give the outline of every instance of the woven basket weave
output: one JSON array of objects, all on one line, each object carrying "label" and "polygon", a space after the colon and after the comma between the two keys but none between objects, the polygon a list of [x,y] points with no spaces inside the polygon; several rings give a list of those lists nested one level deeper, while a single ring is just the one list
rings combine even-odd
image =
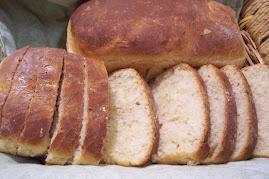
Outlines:
[{"label": "woven basket weave", "polygon": [[241,32],[241,34],[246,44],[245,46],[248,53],[246,65],[253,65],[257,63],[268,64],[269,66],[269,0],[244,0],[243,8],[240,15],[242,19],[239,21],[239,25]]}]

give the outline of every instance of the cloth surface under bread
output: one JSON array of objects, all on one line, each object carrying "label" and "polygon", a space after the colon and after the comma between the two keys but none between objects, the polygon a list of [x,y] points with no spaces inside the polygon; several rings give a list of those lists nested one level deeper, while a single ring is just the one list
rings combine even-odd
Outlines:
[{"label": "cloth surface under bread", "polygon": [[238,179],[255,178],[268,178],[269,174],[269,159],[262,158],[258,158],[247,161],[235,162],[230,162],[226,164],[201,166],[189,166],[181,165],[183,166],[157,165],[152,165],[141,168],[129,167],[124,167],[112,165],[92,166],[77,166],[73,165],[65,166],[49,166],[41,165],[38,160],[5,154],[0,153],[0,178],[25,178],[29,179],[34,178],[68,178],[72,179],[79,178],[145,178],[183,178],[233,178]]}]

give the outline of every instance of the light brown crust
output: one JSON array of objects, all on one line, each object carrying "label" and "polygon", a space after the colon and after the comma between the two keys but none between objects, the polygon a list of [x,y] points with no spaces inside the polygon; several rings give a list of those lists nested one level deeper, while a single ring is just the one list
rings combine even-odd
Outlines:
[{"label": "light brown crust", "polygon": [[206,64],[211,63],[219,67],[229,64],[234,64],[242,68],[245,60],[245,52],[244,45],[234,13],[230,8],[221,4],[208,0],[195,1],[193,2],[188,0],[174,1],[152,0],[147,2],[142,0],[135,1],[117,0],[111,1],[105,0],[101,1],[93,0],[82,4],[73,14],[69,22],[67,40],[67,50],[87,57],[104,60],[109,73],[121,68],[132,67],[141,73],[145,78],[152,68],[159,67],[164,68],[172,66],[181,62],[187,63],[193,66],[200,66]]},{"label": "light brown crust", "polygon": [[103,62],[90,59],[85,59],[85,68],[87,68],[88,84],[87,94],[88,100],[88,110],[87,108],[88,116],[88,122],[86,128],[86,135],[82,145],[81,152],[81,158],[84,162],[82,163],[93,164],[98,164],[102,158],[103,154],[102,150],[107,132],[107,127],[109,100],[108,81],[108,77],[106,69]]},{"label": "light brown crust", "polygon": [[214,69],[215,72],[219,77],[221,79],[222,85],[226,92],[225,95],[226,95],[225,102],[225,125],[224,134],[222,139],[221,140],[221,148],[218,154],[213,158],[211,156],[210,160],[206,160],[202,163],[208,164],[206,163],[216,163],[216,164],[220,163],[224,163],[228,162],[233,152],[235,146],[236,134],[237,127],[236,126],[237,115],[236,104],[234,99],[234,95],[230,84],[227,77],[221,70],[214,66],[210,64],[206,66],[208,66],[213,69]]},{"label": "light brown crust", "polygon": [[[55,131],[53,138],[54,140],[51,141],[50,148],[48,153],[60,158],[67,159],[71,159],[75,151],[78,146],[79,141],[79,137],[82,125],[83,111],[83,102],[84,80],[84,65],[82,57],[74,54],[66,53],[64,56],[63,81],[62,83],[60,96],[60,103],[61,109],[57,109],[61,112],[59,118],[59,127],[57,131]],[[49,161],[47,157],[46,164],[62,164],[55,160],[49,159]]]},{"label": "light brown crust", "polygon": [[[27,149],[29,146],[34,147],[38,147],[41,154],[36,154],[38,155],[44,154],[49,146],[50,139],[49,138],[49,132],[53,118],[54,110],[56,103],[57,96],[60,78],[62,70],[63,60],[63,55],[65,51],[61,49],[47,48],[40,48],[43,55],[43,57],[38,60],[39,64],[38,65],[40,68],[36,71],[37,75],[36,83],[33,96],[30,101],[30,105],[25,118],[24,128],[21,134],[19,139],[18,144],[23,146],[18,148],[18,154],[21,155],[27,156],[30,151],[24,150],[24,145]],[[36,155],[33,153],[31,153],[31,156]]]},{"label": "light brown crust", "polygon": [[33,49],[28,49],[23,58],[15,73],[12,87],[9,95],[3,108],[2,113],[2,123],[0,133],[2,138],[6,140],[10,139],[11,141],[17,142],[24,127],[24,124],[30,101],[33,95],[35,86],[36,84],[37,76],[36,72],[39,68],[40,62],[39,60],[44,56],[42,52],[43,48],[31,48]]},{"label": "light brown crust", "polygon": [[[203,95],[204,96],[203,101],[205,108],[205,112],[206,126],[205,126],[203,135],[201,138],[201,142],[200,146],[195,153],[196,154],[190,154],[192,155],[185,153],[186,154],[167,155],[163,158],[162,159],[158,159],[156,163],[165,164],[187,164],[189,160],[191,160],[199,163],[206,159],[209,154],[209,150],[208,139],[210,131],[210,123],[209,108],[207,92],[204,82],[196,70],[191,67],[187,64],[182,63],[175,66],[171,68],[165,72],[161,74],[154,80],[150,83],[151,88],[159,83],[167,73],[179,67],[192,72],[195,76],[199,84],[200,90]],[[178,160],[173,160],[177,157],[183,158],[182,159],[180,163]]]},{"label": "light brown crust", "polygon": [[227,65],[230,66],[239,74],[242,80],[245,91],[246,89],[245,93],[247,94],[248,102],[246,105],[248,105],[248,116],[250,117],[248,123],[249,123],[248,128],[249,126],[249,134],[247,137],[247,141],[242,149],[240,154],[234,158],[231,158],[232,161],[237,161],[250,159],[253,155],[253,152],[255,148],[257,141],[258,133],[257,118],[255,106],[253,99],[252,92],[248,83],[244,75],[238,67],[234,65]]}]

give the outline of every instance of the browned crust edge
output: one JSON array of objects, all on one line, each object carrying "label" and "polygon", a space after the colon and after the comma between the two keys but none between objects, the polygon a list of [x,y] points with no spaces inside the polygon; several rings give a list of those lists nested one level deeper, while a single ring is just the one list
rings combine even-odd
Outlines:
[{"label": "browned crust edge", "polygon": [[152,155],[157,153],[158,146],[159,142],[159,135],[160,137],[159,130],[159,122],[157,114],[157,110],[154,98],[152,94],[151,90],[146,82],[143,78],[136,70],[132,69],[133,70],[134,70],[137,75],[140,79],[144,87],[144,91],[146,94],[147,100],[150,108],[150,112],[152,124],[152,126],[154,129],[154,134],[152,140],[152,145],[150,148],[151,150],[152,151],[148,152],[148,156],[136,166],[141,166],[150,161]]},{"label": "browned crust edge", "polygon": [[[234,65],[225,65],[227,66],[231,66],[240,76],[242,80],[244,88],[245,88],[248,100],[248,108],[249,110],[247,111],[249,116],[250,116],[249,123],[248,128],[249,126],[249,134],[247,137],[247,141],[244,147],[242,147],[241,152],[238,156],[232,159],[231,157],[231,161],[235,161],[246,160],[252,158],[253,154],[257,141],[258,133],[257,118],[255,106],[252,94],[252,92],[248,83],[244,75],[238,67]],[[225,67],[226,66],[222,67],[225,68]]]},{"label": "browned crust edge", "polygon": [[234,93],[233,93],[231,85],[227,77],[221,70],[216,67],[212,65],[209,65],[214,68],[216,72],[222,80],[226,93],[226,99],[225,110],[226,122],[225,127],[226,125],[225,133],[224,137],[222,141],[222,149],[219,154],[214,158],[215,162],[213,163],[223,163],[228,162],[233,152],[235,145],[236,134],[237,128],[236,122],[237,118],[237,112],[236,105],[234,97]]}]

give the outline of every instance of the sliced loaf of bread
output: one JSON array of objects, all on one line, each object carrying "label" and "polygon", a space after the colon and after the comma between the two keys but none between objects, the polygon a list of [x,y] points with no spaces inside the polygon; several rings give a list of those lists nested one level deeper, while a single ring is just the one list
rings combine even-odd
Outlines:
[{"label": "sliced loaf of bread", "polygon": [[57,109],[57,114],[55,114],[54,125],[52,131],[52,137],[50,146],[46,160],[46,164],[53,164],[64,165],[68,160],[72,159],[75,151],[78,146],[79,142],[79,137],[81,129],[82,124],[83,112],[84,84],[84,79],[86,79],[84,75],[84,61],[82,57],[72,54],[65,54],[64,59],[64,64],[61,84],[59,89]]},{"label": "sliced loaf of bread", "polygon": [[17,143],[24,128],[24,126],[29,110],[30,102],[34,95],[38,75],[37,75],[40,69],[40,59],[42,59],[44,55],[41,48],[33,48],[27,50],[18,66],[14,75],[12,86],[9,94],[6,100],[2,110],[2,120],[0,132],[1,137],[5,140],[5,146],[10,149],[10,153],[17,153],[17,149],[18,147]]},{"label": "sliced loaf of bread", "polygon": [[152,159],[153,163],[170,164],[196,164],[201,162],[209,155],[208,137],[210,129],[210,123],[208,103],[206,88],[203,81],[196,71],[187,64],[179,64],[160,75],[153,81],[150,84],[154,98],[156,103],[160,126],[160,139],[157,154],[153,155]]},{"label": "sliced loaf of bread", "polygon": [[[58,90],[60,78],[62,72],[63,58],[65,51],[61,49],[49,48],[36,48],[36,53],[42,54],[42,58],[36,59],[38,70],[31,72],[36,74],[35,85],[33,89],[34,91],[29,101],[28,107],[25,116],[25,120],[23,125],[23,129],[17,142],[19,146],[17,149],[17,154],[23,156],[44,156],[47,152],[49,146],[50,140],[50,135],[49,133],[53,119],[54,111],[58,94]],[[26,74],[21,77],[25,77],[31,73],[27,71],[30,69],[24,69]],[[22,96],[17,96],[18,100]],[[29,49],[26,54],[30,51],[32,49]]]},{"label": "sliced loaf of bread", "polygon": [[269,66],[260,64],[248,67],[242,69],[243,74],[244,74],[249,84],[252,91],[253,96],[256,109],[258,124],[258,138],[256,147],[253,153],[254,157],[265,157],[269,158]]},{"label": "sliced loaf of bread", "polygon": [[[18,67],[21,62],[24,55],[25,54],[28,47],[26,47],[16,51],[12,54],[4,59],[1,63],[0,68],[0,129],[1,129],[3,110],[2,110],[10,93],[12,86],[14,78],[14,76]],[[7,140],[3,140],[1,136],[2,136],[0,131],[0,152],[4,152],[14,154],[15,156],[16,152],[16,146],[12,141],[10,144]]]},{"label": "sliced loaf of bread", "polygon": [[107,132],[107,127],[109,99],[108,78],[107,72],[103,62],[96,60],[88,59],[84,58],[84,76],[85,74],[84,83],[84,100],[82,128],[80,134],[79,145],[74,155],[73,160],[69,162],[73,164],[92,165],[98,165],[103,156],[103,147]]},{"label": "sliced loaf of bread", "polygon": [[245,77],[239,68],[233,65],[226,65],[221,69],[225,74],[227,76],[232,87],[236,103],[237,113],[237,135],[236,139],[235,148],[230,160],[234,161],[239,160],[246,160],[251,158],[257,142],[257,133],[258,133],[256,112],[254,103],[251,90]]},{"label": "sliced loaf of bread", "polygon": [[207,89],[209,102],[210,114],[210,119],[211,129],[209,137],[210,155],[207,159],[201,162],[205,164],[218,163],[223,163],[228,162],[233,152],[235,146],[236,134],[236,120],[237,114],[235,101],[231,86],[225,74],[219,69],[212,65],[203,65],[198,71],[205,83]]},{"label": "sliced loaf of bread", "polygon": [[155,106],[151,92],[146,83],[138,73],[133,69],[123,69],[112,73],[109,77],[109,115],[107,137],[105,142],[103,163],[114,164],[125,166],[141,166],[150,160],[152,154],[156,152],[156,150],[158,139],[158,125]]}]

